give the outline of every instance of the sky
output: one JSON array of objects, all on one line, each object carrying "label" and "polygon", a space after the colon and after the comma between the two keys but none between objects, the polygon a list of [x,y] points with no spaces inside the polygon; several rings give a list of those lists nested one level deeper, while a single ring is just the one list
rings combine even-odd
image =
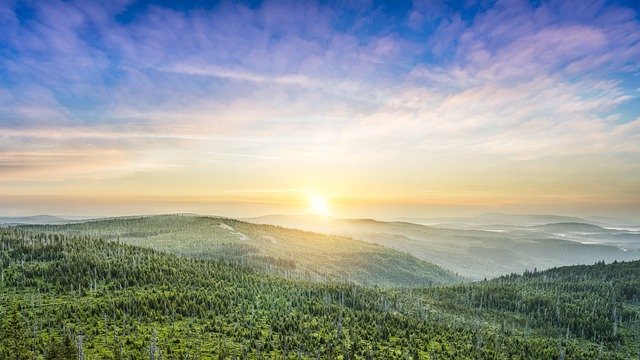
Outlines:
[{"label": "sky", "polygon": [[363,1],[325,2],[299,1],[234,2],[188,1],[7,1],[0,1],[0,215],[46,214],[88,216],[188,212],[239,217],[308,211],[309,199],[324,199],[335,216],[378,217],[471,215],[489,211],[621,216],[640,220],[640,5],[635,1]]}]

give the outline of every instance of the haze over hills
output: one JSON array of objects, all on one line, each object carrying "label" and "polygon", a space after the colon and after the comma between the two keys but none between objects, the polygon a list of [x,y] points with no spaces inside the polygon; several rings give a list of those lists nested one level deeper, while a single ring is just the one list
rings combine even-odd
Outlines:
[{"label": "haze over hills", "polygon": [[612,217],[594,216],[583,218],[572,216],[567,216],[548,214],[511,214],[492,212],[470,217],[453,217],[431,218],[400,218],[399,221],[403,221],[426,225],[457,226],[470,227],[474,227],[486,225],[500,225],[523,226],[543,225],[550,223],[586,223],[604,226],[635,226],[640,228],[640,222],[635,222],[632,220]]},{"label": "haze over hills", "polygon": [[[388,222],[365,219],[341,219],[317,215],[271,215],[245,220],[256,225],[230,219],[205,217],[189,214],[158,216],[113,218],[90,222],[91,226],[73,223],[60,227],[50,227],[45,231],[60,231],[64,233],[85,232],[109,238],[119,238],[126,242],[191,256],[204,257],[225,257],[262,267],[268,267],[272,272],[293,276],[320,279],[344,279],[366,284],[389,285],[415,285],[455,281],[445,271],[450,271],[470,279],[490,278],[510,273],[568,265],[593,263],[597,261],[632,260],[640,258],[640,231],[605,227],[586,222],[580,218],[551,215],[524,215],[491,213],[469,218],[472,223],[463,223],[465,218],[456,218],[458,222],[451,229],[446,225],[428,226],[406,222]],[[22,218],[9,218],[15,223],[31,224],[41,221],[50,225],[71,222],[60,217],[38,216]],[[317,259],[331,248],[330,262],[322,263]],[[303,230],[302,232],[258,224],[267,224]],[[356,260],[347,260],[354,253],[360,254]],[[433,268],[432,263],[446,270],[442,272]],[[565,222],[541,223],[548,220]],[[309,231],[326,235],[311,234],[303,231]],[[359,244],[351,249],[347,244]],[[373,248],[370,244],[382,245]],[[391,248],[400,252],[389,252]],[[501,220],[507,224],[495,223]]]},{"label": "haze over hills", "polygon": [[[522,219],[525,224],[547,220],[573,220],[574,218],[545,215],[507,216],[503,218],[512,222],[508,225],[483,225],[467,224],[462,228],[452,228],[429,226],[404,222],[387,222],[364,219],[341,219],[313,216],[298,216],[274,215],[247,220],[259,223],[267,223],[325,233],[338,234],[372,242],[403,251],[473,279],[489,278],[514,272],[519,273],[525,270],[544,269],[557,266],[593,263],[597,261],[631,260],[640,259],[640,232],[604,228],[595,225],[571,222],[565,223],[527,226],[523,225],[512,225],[516,219]],[[480,219],[492,221],[503,217],[492,215]],[[585,229],[593,230],[586,234]]]},{"label": "haze over hills", "polygon": [[631,228],[640,229],[640,221],[635,221],[630,219],[622,218],[611,217],[601,216],[591,216],[583,218],[587,222],[592,224],[599,225],[607,227],[621,227],[626,228],[624,227]]},{"label": "haze over hills", "polygon": [[403,252],[369,242],[333,235],[326,235],[270,225],[259,225],[226,218],[181,214],[177,215],[164,215],[112,218],[57,225],[21,226],[24,230],[71,235],[86,235],[155,249],[189,257],[219,259],[249,266],[274,274],[317,281],[351,281],[363,284],[386,286],[427,286],[435,284],[456,282],[462,280],[449,271]]},{"label": "haze over hills", "polygon": [[64,223],[72,221],[72,220],[65,218],[55,216],[47,215],[33,215],[35,216],[13,217],[0,217],[0,225],[21,224],[45,224]]}]

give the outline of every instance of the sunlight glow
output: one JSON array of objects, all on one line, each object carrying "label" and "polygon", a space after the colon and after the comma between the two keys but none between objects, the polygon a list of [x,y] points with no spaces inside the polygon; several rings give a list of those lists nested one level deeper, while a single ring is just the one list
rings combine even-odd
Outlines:
[{"label": "sunlight glow", "polygon": [[315,213],[320,215],[325,216],[329,215],[329,209],[327,201],[323,198],[315,195],[310,197],[310,207],[313,211]]}]

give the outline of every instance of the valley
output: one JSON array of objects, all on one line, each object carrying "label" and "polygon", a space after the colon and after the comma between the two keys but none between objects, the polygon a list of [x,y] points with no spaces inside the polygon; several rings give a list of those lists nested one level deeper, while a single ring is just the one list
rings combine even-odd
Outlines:
[{"label": "valley", "polygon": [[[267,223],[325,233],[337,234],[367,241],[402,251],[455,272],[470,279],[480,280],[511,273],[521,273],[526,270],[543,269],[560,266],[579,264],[591,264],[598,261],[640,260],[640,232],[632,230],[611,229],[587,223],[543,223],[550,220],[582,220],[578,218],[568,218],[549,215],[509,216],[498,217],[494,215],[477,223],[459,219],[456,226],[444,224],[430,226],[398,221],[389,222],[364,219],[332,219],[313,216],[297,216],[275,215],[246,220],[257,223]],[[506,225],[490,223],[502,220]]]}]

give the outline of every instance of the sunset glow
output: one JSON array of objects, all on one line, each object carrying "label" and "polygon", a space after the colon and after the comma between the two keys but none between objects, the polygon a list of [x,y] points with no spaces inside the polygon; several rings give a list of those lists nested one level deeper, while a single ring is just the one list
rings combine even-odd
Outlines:
[{"label": "sunset glow", "polygon": [[356,2],[335,6],[311,2],[175,2],[5,1],[0,4],[0,213],[8,215],[38,214],[97,215],[179,212],[250,216],[272,213],[303,213],[309,209],[305,197],[313,189],[332,194],[332,204],[345,216],[389,217],[476,214],[487,211],[558,213],[572,215],[609,214],[640,219],[640,18],[636,2],[584,1],[578,7],[561,2],[498,1],[480,2],[394,2],[376,5]]},{"label": "sunset glow", "polygon": [[640,352],[640,0],[0,0],[0,360],[5,359],[580,359],[632,359]]}]

